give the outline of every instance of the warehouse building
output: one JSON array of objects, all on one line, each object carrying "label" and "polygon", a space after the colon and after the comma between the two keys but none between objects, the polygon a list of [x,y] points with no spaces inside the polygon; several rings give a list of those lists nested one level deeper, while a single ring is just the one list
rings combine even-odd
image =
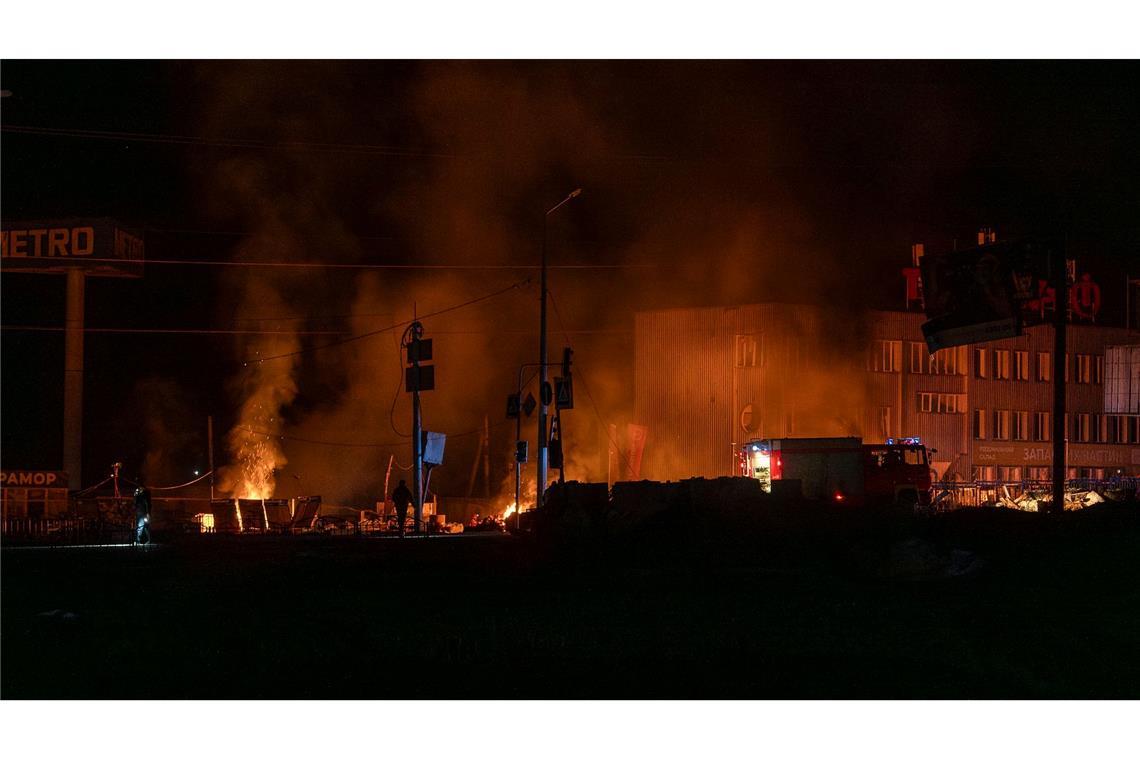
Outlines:
[{"label": "warehouse building", "polygon": [[[920,312],[867,311],[854,315],[826,307],[769,303],[723,308],[672,309],[638,313],[635,317],[635,417],[645,429],[641,476],[656,479],[737,474],[742,443],[759,438],[859,435],[869,442],[882,442],[889,437],[918,436],[934,452],[930,458],[939,478],[963,481],[1048,481],[1052,459],[1053,327],[1046,325],[1030,327],[1019,337],[928,353],[920,327],[926,317]],[[1139,331],[1076,323],[1068,329],[1067,459],[1069,478],[1098,478],[1140,474],[1140,414],[1106,413],[1105,355],[1115,347],[1140,344]],[[1111,355],[1136,356],[1135,349]]]}]

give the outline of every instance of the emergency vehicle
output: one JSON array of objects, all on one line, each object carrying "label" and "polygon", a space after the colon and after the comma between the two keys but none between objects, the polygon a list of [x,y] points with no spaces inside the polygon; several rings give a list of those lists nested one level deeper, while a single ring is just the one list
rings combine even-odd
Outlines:
[{"label": "emergency vehicle", "polygon": [[803,497],[855,504],[890,503],[905,507],[930,504],[932,481],[927,450],[918,437],[890,439],[881,444],[865,444],[857,437],[838,438],[790,438],[755,440],[744,444],[740,453],[741,474],[759,480],[763,491],[772,492],[773,481],[799,481]]}]

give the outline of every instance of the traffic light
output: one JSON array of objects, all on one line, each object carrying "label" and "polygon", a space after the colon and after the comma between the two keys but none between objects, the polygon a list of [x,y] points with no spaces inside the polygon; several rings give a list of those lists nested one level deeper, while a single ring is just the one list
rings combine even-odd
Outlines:
[{"label": "traffic light", "polygon": [[516,441],[516,449],[515,458],[517,463],[524,464],[528,461],[528,441]]},{"label": "traffic light", "polygon": [[432,339],[421,339],[422,329],[412,329],[411,338],[406,344],[408,366],[405,371],[405,392],[429,391],[434,389],[434,365],[420,363],[432,360]]}]

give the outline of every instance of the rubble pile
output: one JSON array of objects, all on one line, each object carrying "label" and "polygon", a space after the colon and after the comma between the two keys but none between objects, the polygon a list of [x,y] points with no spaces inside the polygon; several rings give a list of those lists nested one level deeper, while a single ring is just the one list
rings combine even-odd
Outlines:
[{"label": "rubble pile", "polygon": [[[1052,503],[1052,494],[1044,491],[1027,491],[1015,497],[1011,496],[1007,486],[1002,486],[1002,493],[998,495],[997,506],[1029,512],[1036,512],[1041,511],[1048,505]],[[1070,490],[1065,493],[1064,511],[1077,511],[1106,501],[1105,496],[1095,490]],[[1114,492],[1106,491],[1110,501],[1123,500]]]}]

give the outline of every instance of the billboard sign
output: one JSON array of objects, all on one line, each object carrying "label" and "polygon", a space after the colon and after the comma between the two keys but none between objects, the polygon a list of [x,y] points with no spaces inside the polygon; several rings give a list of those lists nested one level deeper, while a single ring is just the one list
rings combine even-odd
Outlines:
[{"label": "billboard sign", "polygon": [[928,321],[921,326],[930,353],[945,348],[1011,337],[1019,335],[1019,315],[1014,298],[1014,279],[1001,247],[994,245],[938,255],[925,255],[921,261],[923,293]]},{"label": "billboard sign", "polygon": [[95,218],[20,222],[4,222],[0,234],[0,258],[4,272],[63,273],[70,269],[81,268],[90,276],[119,277],[140,277],[145,256],[144,242],[141,233],[129,229],[111,219]]},{"label": "billboard sign", "polygon": [[2,470],[0,474],[0,486],[7,488],[15,487],[24,488],[67,488],[67,473],[55,471]]}]

